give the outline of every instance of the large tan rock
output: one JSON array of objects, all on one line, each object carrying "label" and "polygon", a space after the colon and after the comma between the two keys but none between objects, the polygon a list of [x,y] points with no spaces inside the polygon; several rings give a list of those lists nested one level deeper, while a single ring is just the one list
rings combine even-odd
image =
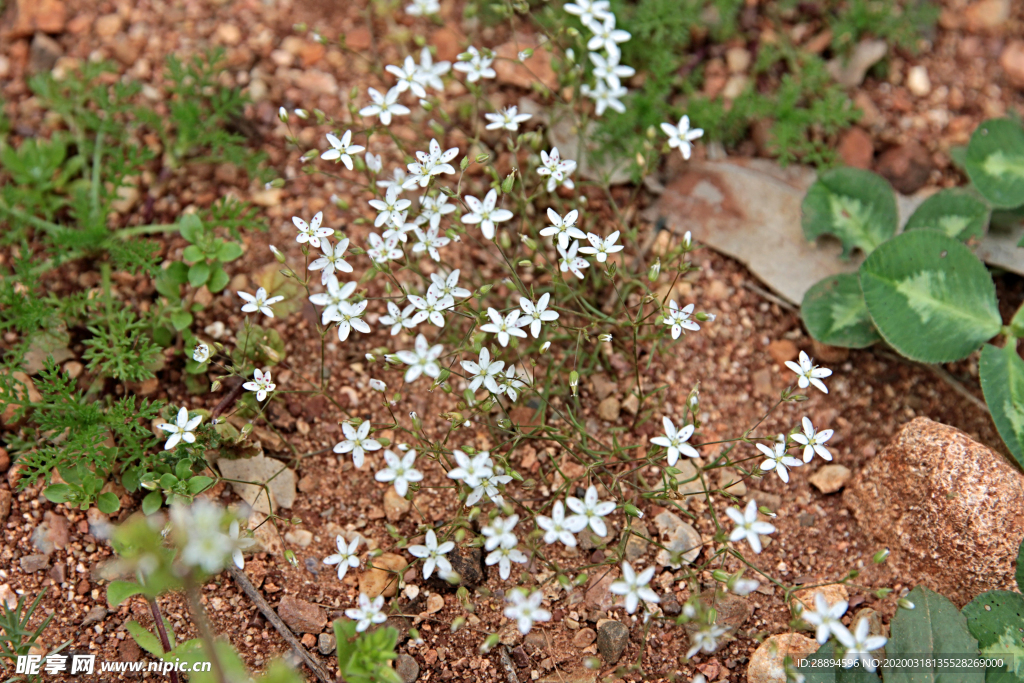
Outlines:
[{"label": "large tan rock", "polygon": [[763,642],[754,652],[750,659],[747,670],[747,683],[786,683],[785,660],[789,657],[791,666],[796,667],[800,660],[814,654],[819,648],[817,641],[797,633],[785,633],[772,636]]},{"label": "large tan rock", "polygon": [[890,444],[871,460],[846,489],[843,500],[853,511],[860,525],[891,551],[889,560],[895,570],[913,576],[962,607],[979,593],[993,589],[1013,589],[1013,565],[1024,531],[1024,477],[1004,456],[976,442],[957,429],[919,417],[903,427]]}]

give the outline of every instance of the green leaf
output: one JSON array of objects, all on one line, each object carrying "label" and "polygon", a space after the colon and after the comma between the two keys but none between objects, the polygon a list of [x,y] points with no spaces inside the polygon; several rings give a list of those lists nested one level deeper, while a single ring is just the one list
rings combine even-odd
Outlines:
[{"label": "green leaf", "polygon": [[138,645],[144,650],[155,656],[160,657],[164,656],[164,650],[159,638],[136,621],[132,620],[125,624],[126,629]]},{"label": "green leaf", "polygon": [[1006,667],[990,667],[987,671],[987,681],[1002,679],[1019,682],[1024,680],[1024,610],[1024,596],[1016,592],[995,590],[986,592],[978,596],[964,607],[962,611],[967,620],[969,630],[977,640],[983,656],[987,658],[1001,658],[1008,663]]},{"label": "green leaf", "polygon": [[1019,123],[1006,119],[993,119],[983,122],[975,131],[968,146],[966,162],[966,170],[972,182],[994,207],[1011,208],[1024,204],[1024,131]]},{"label": "green leaf", "polygon": [[182,257],[184,261],[191,263],[197,263],[205,260],[205,256],[202,250],[197,245],[189,245],[183,250]]},{"label": "green leaf", "polygon": [[354,639],[357,635],[355,630],[356,622],[346,619],[339,619],[334,622],[334,630],[336,638],[336,654],[338,663],[339,671],[343,672],[347,671],[350,662],[357,649]]},{"label": "green leaf", "polygon": [[875,174],[864,170],[843,167],[824,172],[806,194],[802,204],[802,224],[805,236],[812,241],[825,234],[831,234],[841,240],[843,247],[843,256],[847,258],[855,247],[868,254],[894,235],[898,226],[898,215],[895,197],[887,181]]},{"label": "green leaf", "polygon": [[1018,551],[1017,563],[1016,568],[1015,577],[1018,588],[1018,590],[1024,592],[1024,539],[1022,539]]},{"label": "green leaf", "polygon": [[884,339],[904,356],[926,363],[948,362],[964,358],[998,333],[1002,327],[992,279],[984,264],[960,242],[932,230],[915,230],[897,236],[880,247],[866,259],[860,268],[860,283],[868,310],[877,329]]},{"label": "green leaf", "polygon": [[215,266],[212,270],[210,277],[207,283],[207,287],[211,293],[217,293],[223,290],[228,284],[230,279],[228,274],[220,266]]},{"label": "green leaf", "polygon": [[240,257],[243,252],[242,248],[237,242],[228,242],[224,241],[218,247],[216,259],[223,263],[230,262]]},{"label": "green leaf", "polygon": [[179,222],[179,229],[182,237],[192,244],[196,244],[201,238],[204,230],[202,221],[197,214],[187,214],[182,216]]},{"label": "green leaf", "polygon": [[107,595],[108,605],[112,608],[116,608],[130,597],[144,593],[144,589],[141,584],[134,582],[118,580],[110,581],[107,590]]},{"label": "green leaf", "polygon": [[[979,365],[980,380],[986,403],[1000,436],[1015,459],[1024,467],[1024,361],[1017,352],[1017,340],[1008,340],[1002,349],[989,344],[982,349]],[[1017,572],[1022,571],[1019,564]]]},{"label": "green leaf", "polygon": [[68,501],[73,491],[72,487],[66,484],[55,484],[47,487],[44,491],[44,496],[50,501],[56,503],[63,503]]},{"label": "green leaf", "polygon": [[[968,630],[966,619],[948,599],[923,586],[918,586],[908,594],[907,599],[914,604],[914,609],[900,609],[890,623],[891,634],[885,648],[887,661],[896,661],[906,657],[920,658],[932,655],[967,659],[978,658],[978,643]],[[983,683],[985,675],[982,667],[961,669],[914,667],[886,667],[883,671],[884,683]]]},{"label": "green leaf", "polygon": [[990,211],[985,203],[969,192],[961,189],[945,189],[931,196],[922,203],[908,220],[904,230],[927,229],[935,230],[965,242],[973,238],[981,238],[985,233],[988,224]]},{"label": "green leaf", "polygon": [[881,683],[877,673],[868,672],[860,666],[852,666],[848,669],[840,666],[836,666],[829,668],[822,665],[817,665],[813,663],[840,658],[836,652],[834,642],[830,641],[820,647],[818,651],[808,657],[808,665],[804,667],[797,667],[797,671],[805,675],[805,683]]},{"label": "green leaf", "polygon": [[158,491],[152,491],[143,498],[142,505],[143,513],[148,516],[154,513],[160,509],[163,503],[162,494]]},{"label": "green leaf", "polygon": [[1023,303],[1014,315],[1009,324],[1010,330],[1011,333],[1018,338],[1024,337],[1024,305]]},{"label": "green leaf", "polygon": [[808,331],[814,339],[828,345],[852,348],[864,348],[878,341],[880,337],[868,313],[857,274],[841,274],[825,278],[817,283],[805,294],[801,307],[801,316]]},{"label": "green leaf", "polygon": [[105,514],[111,514],[120,509],[120,501],[117,495],[111,492],[99,494],[96,504],[99,510]]},{"label": "green leaf", "polygon": [[190,285],[197,288],[206,283],[209,278],[211,269],[209,265],[205,262],[200,262],[191,266],[188,277]]},{"label": "green leaf", "polygon": [[170,319],[172,324],[178,332],[189,328],[193,321],[192,315],[188,311],[180,310],[171,314]]},{"label": "green leaf", "polygon": [[195,476],[188,480],[188,489],[190,494],[195,495],[206,489],[213,481],[212,477],[200,476]]}]

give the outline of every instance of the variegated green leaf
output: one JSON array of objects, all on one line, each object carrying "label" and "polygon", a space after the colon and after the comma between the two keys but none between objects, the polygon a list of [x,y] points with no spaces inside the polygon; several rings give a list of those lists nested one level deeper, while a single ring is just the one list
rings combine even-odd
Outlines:
[{"label": "variegated green leaf", "polygon": [[904,230],[933,229],[965,242],[972,238],[979,238],[983,236],[987,228],[989,217],[989,208],[982,200],[967,191],[959,189],[947,189],[934,194],[923,202],[911,216],[906,225]]},{"label": "variegated green leaf", "polygon": [[840,274],[825,278],[817,283],[805,294],[801,308],[801,315],[806,328],[813,338],[825,344],[851,348],[864,348],[878,341],[880,337],[869,315],[861,290],[858,274]]},{"label": "variegated green leaf", "polygon": [[1024,131],[1020,123],[1006,119],[992,119],[984,122],[975,130],[968,147],[965,167],[972,182],[994,207],[1011,208],[1024,204]]},{"label": "variegated green leaf", "polygon": [[1024,363],[1016,349],[1017,345],[1016,340],[1011,340],[1001,349],[989,344],[983,348],[979,365],[979,372],[983,393],[994,422],[1001,437],[1013,456],[1024,466]]},{"label": "variegated green leaf", "polygon": [[897,208],[894,195],[888,183],[878,175],[864,170],[843,167],[824,172],[809,190],[802,203],[802,224],[805,235],[810,241],[828,233],[842,241],[843,255],[848,257],[855,247],[868,254],[895,234],[898,224]]}]

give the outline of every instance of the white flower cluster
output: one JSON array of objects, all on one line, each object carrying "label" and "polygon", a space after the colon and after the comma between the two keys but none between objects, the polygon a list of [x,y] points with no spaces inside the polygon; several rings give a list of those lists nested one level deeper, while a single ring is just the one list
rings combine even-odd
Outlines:
[{"label": "white flower cluster", "polygon": [[620,63],[621,53],[619,45],[631,39],[631,34],[616,27],[616,17],[610,10],[610,2],[606,0],[576,0],[564,5],[563,9],[567,12],[579,17],[584,27],[592,33],[587,42],[588,57],[593,66],[593,74],[597,80],[594,86],[585,83],[581,90],[582,94],[594,100],[597,115],[601,116],[608,107],[622,114],[627,110],[621,99],[629,92],[622,84],[621,79],[633,76],[636,72],[633,68]]},{"label": "white flower cluster", "polygon": [[[231,561],[240,569],[244,567],[243,551],[255,545],[255,540],[247,535],[241,535],[239,522],[235,518],[228,522],[229,516],[221,506],[200,497],[188,505],[177,503],[171,507],[169,532],[176,540],[181,550],[178,559],[184,566],[198,568],[210,575],[218,573]],[[225,522],[229,527],[224,530]]]}]

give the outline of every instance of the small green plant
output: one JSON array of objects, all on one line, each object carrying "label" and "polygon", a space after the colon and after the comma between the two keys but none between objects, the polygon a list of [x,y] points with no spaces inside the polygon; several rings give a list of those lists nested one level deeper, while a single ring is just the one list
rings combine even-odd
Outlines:
[{"label": "small green plant", "polygon": [[40,636],[57,614],[51,613],[34,628],[30,625],[35,611],[46,594],[43,590],[26,608],[28,595],[19,596],[15,605],[11,607],[6,600],[0,600],[0,659],[14,661],[19,656],[27,655],[36,644]]},{"label": "small green plant", "polygon": [[340,672],[343,679],[351,683],[398,683],[402,680],[394,669],[390,668],[389,662],[397,658],[395,649],[398,639],[398,631],[391,627],[383,627],[370,631],[357,632],[355,620],[344,619],[333,622],[337,646],[337,658]]},{"label": "small green plant", "polygon": [[[1024,363],[1017,350],[1018,340],[1024,336],[1024,308],[1018,311],[1008,325],[1002,325],[992,276],[970,248],[986,231],[998,212],[1024,205],[1024,132],[1019,124],[1008,120],[985,121],[975,132],[968,147],[966,167],[973,184],[971,188],[942,190],[920,205],[899,235],[895,198],[886,181],[872,173],[846,167],[828,171],[811,187],[803,201],[803,228],[808,240],[831,234],[842,242],[844,256],[856,249],[867,255],[857,273],[827,277],[806,292],[801,315],[810,334],[822,343],[859,349],[883,340],[907,358],[927,363],[944,363],[962,359],[981,349],[980,380],[987,404],[1000,435],[1014,458],[1024,466]],[[986,342],[1001,334],[1005,339],[1001,347]]]}]

